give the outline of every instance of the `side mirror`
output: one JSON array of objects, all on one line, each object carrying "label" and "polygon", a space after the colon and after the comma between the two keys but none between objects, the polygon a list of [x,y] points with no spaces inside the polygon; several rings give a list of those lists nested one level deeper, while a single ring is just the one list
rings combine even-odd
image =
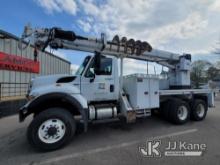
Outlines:
[{"label": "side mirror", "polygon": [[101,53],[99,52],[95,52],[94,61],[94,73],[97,75],[101,74],[100,73],[101,59]]}]

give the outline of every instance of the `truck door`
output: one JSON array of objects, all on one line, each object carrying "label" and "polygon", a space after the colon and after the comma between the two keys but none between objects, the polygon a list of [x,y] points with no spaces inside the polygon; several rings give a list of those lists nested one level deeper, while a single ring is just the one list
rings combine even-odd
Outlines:
[{"label": "truck door", "polygon": [[81,92],[84,97],[87,98],[88,101],[100,101],[115,100],[117,99],[116,96],[114,78],[114,73],[113,60],[114,59],[103,56],[101,58],[100,73],[99,75],[95,75],[94,70],[94,59],[92,59],[88,67],[81,78]]}]

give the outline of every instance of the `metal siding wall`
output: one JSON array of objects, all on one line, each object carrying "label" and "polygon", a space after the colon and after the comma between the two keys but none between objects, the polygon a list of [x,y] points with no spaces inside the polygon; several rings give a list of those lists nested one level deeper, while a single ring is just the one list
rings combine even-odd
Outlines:
[{"label": "metal siding wall", "polygon": [[48,55],[49,62],[48,60],[49,64],[50,67],[49,68],[49,74],[54,74],[53,67],[54,63],[53,62],[54,58],[49,54]]},{"label": "metal siding wall", "polygon": [[64,73],[62,71],[62,64],[60,60],[59,65],[60,73]]},{"label": "metal siding wall", "polygon": [[[4,39],[4,52],[9,54],[10,52],[10,39]],[[10,71],[6,70],[2,71],[4,72],[3,74],[4,78],[3,76],[3,82],[8,82],[6,83],[10,82]],[[3,96],[7,96],[10,91],[10,84],[6,85],[2,87],[3,92]]]},{"label": "metal siding wall", "polygon": [[40,59],[40,75],[44,75],[44,67],[43,63],[44,59],[43,60],[44,57],[42,53],[39,53],[38,57],[40,57],[39,61]]},{"label": "metal siding wall", "polygon": [[[54,74],[65,73],[70,73],[70,64],[62,60],[57,57],[50,54],[39,52],[38,61],[39,59],[40,65],[40,71],[39,75],[38,74],[21,72],[2,70],[0,70],[0,81],[8,82],[12,81],[15,82],[29,82],[31,78],[36,76],[42,75]],[[0,39],[0,51],[10,54],[12,54],[20,56],[31,59],[34,60],[33,49],[32,47],[27,47],[27,49],[22,50],[18,49],[17,45],[17,41],[13,39]]]},{"label": "metal siding wall", "polygon": [[47,60],[46,53],[42,52],[41,51],[42,55],[43,59],[42,57],[42,63],[40,64],[43,68],[43,75],[47,75],[48,70],[47,67],[48,69],[47,64]]},{"label": "metal siding wall", "polygon": [[48,60],[49,66],[49,74],[53,74],[52,68],[53,70],[52,66],[52,62],[53,58],[52,59],[51,55],[48,55],[48,58],[49,62]]},{"label": "metal siding wall", "polygon": [[[26,52],[26,58],[33,59],[31,55],[31,48],[29,47],[27,47]],[[26,73],[26,82],[29,82],[30,81],[32,77],[32,73]]]},{"label": "metal siding wall", "polygon": [[60,59],[59,61],[59,73],[62,74],[61,66],[62,66]]},{"label": "metal siding wall", "polygon": [[[23,83],[21,82],[25,80],[22,79],[22,74],[24,73],[21,72],[15,72],[16,81],[14,82],[19,83]],[[16,55],[18,56],[21,56],[21,52],[19,48],[18,47],[18,43],[14,40],[13,39],[14,44],[14,48],[12,48],[16,51]],[[19,88],[21,89],[17,88],[16,89],[16,95],[19,95],[19,91],[20,93],[21,94],[23,89]]]},{"label": "metal siding wall", "polygon": [[56,73],[56,59],[54,58],[53,57],[51,61],[52,63],[52,74]]},{"label": "metal siding wall", "polygon": [[[22,76],[21,81],[25,83],[27,82],[27,74],[28,74],[30,73],[22,72]],[[26,58],[27,58],[27,50],[25,49],[26,50],[21,50],[21,54],[18,55],[23,57]]]},{"label": "metal siding wall", "polygon": [[52,56],[51,55],[52,59],[52,68],[51,66],[52,70],[52,74],[55,74],[56,72],[56,59]]},{"label": "metal siding wall", "polygon": [[63,63],[61,63],[61,68],[63,74],[65,69],[65,64]]},{"label": "metal siding wall", "polygon": [[44,74],[48,75],[49,73],[49,67],[48,60],[49,62],[48,57],[48,56],[45,55],[45,60],[46,64],[45,62],[46,73]]},{"label": "metal siding wall", "polygon": [[63,71],[63,64],[64,63],[60,62],[60,71],[63,75],[64,72]]},{"label": "metal siding wall", "polygon": [[70,63],[66,64],[67,66],[66,65],[66,69],[69,75],[70,73],[71,75],[71,69],[70,71],[71,64]]},{"label": "metal siding wall", "polygon": [[54,60],[56,61],[56,72],[59,73],[59,63],[58,59]]},{"label": "metal siding wall", "polygon": [[[44,75],[65,73],[68,74],[70,73],[70,63],[67,62],[55,56],[48,53],[45,53],[39,52],[38,59],[40,63],[40,73],[38,74],[22,72],[15,71],[1,70],[0,71],[0,82],[11,83],[13,84],[5,84],[4,87],[4,92],[8,93],[9,91],[11,96],[13,95],[14,96],[20,94],[24,90],[17,88],[16,89],[16,85],[12,83],[29,83],[30,79],[34,77]],[[9,38],[5,39],[0,39],[0,51],[10,54],[16,55],[31,59],[33,60],[34,58],[33,51],[34,51],[33,47],[28,47],[24,50],[20,50],[17,46],[18,46],[18,41],[13,38],[7,39]]]},{"label": "metal siding wall", "polygon": [[[23,72],[19,72],[20,74],[20,81],[21,83],[25,83],[26,81],[26,74],[28,73]],[[17,47],[17,55],[23,57],[25,57],[24,52],[24,50],[22,50]],[[18,43],[16,40],[17,44],[18,44]]]},{"label": "metal siding wall", "polygon": [[[16,52],[17,54],[16,49],[16,42],[14,40],[10,39],[10,54],[17,55]],[[14,96],[20,91],[16,91],[19,89],[16,88],[16,84],[11,84],[10,87],[10,96]],[[11,72],[10,77],[10,82],[16,82],[17,84],[16,79],[16,72],[14,71],[9,71]],[[21,82],[17,82],[19,83]]]},{"label": "metal siding wall", "polygon": [[41,66],[42,68],[42,75],[46,75],[46,58],[45,54],[41,52],[42,56]]},{"label": "metal siding wall", "polygon": [[50,73],[50,58],[49,60],[50,57],[46,55],[46,65],[47,71],[46,75],[49,75]]},{"label": "metal siding wall", "polygon": [[59,61],[56,57],[55,62],[56,60],[56,72],[59,73],[60,73],[59,70]]},{"label": "metal siding wall", "polygon": [[[17,46],[17,43],[14,39],[13,41],[13,48],[15,52],[15,55],[19,56],[20,54],[20,52]],[[21,83],[22,79],[21,81],[21,72],[15,72],[15,82],[17,83]]]},{"label": "metal siding wall", "polygon": [[[0,51],[3,52],[4,52],[4,40],[2,39],[0,39]],[[4,71],[2,70],[0,70],[0,82],[3,82],[3,77]]]},{"label": "metal siding wall", "polygon": [[[63,70],[66,71],[66,64],[63,63]],[[68,72],[67,74],[69,74]]]},{"label": "metal siding wall", "polygon": [[67,69],[67,65],[69,64],[64,64],[64,70],[67,71],[68,75],[69,73]]},{"label": "metal siding wall", "polygon": [[[4,39],[4,52],[9,54],[10,52],[10,39]],[[6,70],[4,70],[4,74],[2,75],[4,75],[3,82],[10,82],[10,71]]]},{"label": "metal siding wall", "polygon": [[64,75],[64,71],[65,67],[64,68],[65,64],[63,63],[61,63],[61,70]]},{"label": "metal siding wall", "polygon": [[46,68],[47,70],[46,75],[49,75],[50,73],[50,69],[49,60],[49,56],[45,56],[46,58]]},{"label": "metal siding wall", "polygon": [[61,73],[60,70],[60,61],[58,61],[58,66],[57,64],[58,70],[59,75]]},{"label": "metal siding wall", "polygon": [[[42,57],[40,52],[38,55],[38,60],[40,63],[41,65]],[[42,74],[42,67],[40,65],[40,71],[39,76],[43,75]]]},{"label": "metal siding wall", "polygon": [[70,73],[70,64],[66,64],[65,71],[66,69],[69,75]]},{"label": "metal siding wall", "polygon": [[59,72],[58,63],[59,62],[57,58],[54,58],[55,68],[55,72],[58,73],[59,73],[58,70]]},{"label": "metal siding wall", "polygon": [[44,75],[47,75],[47,59],[45,53],[42,53],[44,57],[43,60],[43,64],[44,66],[43,65],[44,69]]}]

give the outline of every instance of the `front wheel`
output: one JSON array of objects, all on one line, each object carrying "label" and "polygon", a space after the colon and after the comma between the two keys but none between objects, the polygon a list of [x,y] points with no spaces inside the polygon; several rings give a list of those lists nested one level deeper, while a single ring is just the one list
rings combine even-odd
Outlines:
[{"label": "front wheel", "polygon": [[29,126],[27,132],[28,140],[32,146],[41,150],[46,150],[48,151],[57,149],[62,147],[70,141],[75,133],[76,127],[75,121],[73,116],[71,113],[64,109],[60,108],[49,108],[36,116]]}]

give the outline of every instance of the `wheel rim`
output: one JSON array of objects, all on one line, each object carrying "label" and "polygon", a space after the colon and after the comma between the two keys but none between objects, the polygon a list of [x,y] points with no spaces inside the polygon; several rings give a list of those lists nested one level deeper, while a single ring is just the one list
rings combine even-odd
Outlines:
[{"label": "wheel rim", "polygon": [[48,120],[47,120],[41,124],[38,130],[38,135],[41,141],[45,142],[43,143],[47,143],[49,144],[58,142],[61,138],[62,139],[65,134],[66,130],[65,124],[59,119],[50,119]]},{"label": "wheel rim", "polygon": [[197,116],[201,118],[204,116],[205,112],[205,108],[203,104],[198,104],[196,110]]},{"label": "wheel rim", "polygon": [[178,118],[181,120],[185,120],[186,119],[188,115],[188,111],[186,106],[183,105],[178,108],[178,112],[177,115],[178,113]]}]

